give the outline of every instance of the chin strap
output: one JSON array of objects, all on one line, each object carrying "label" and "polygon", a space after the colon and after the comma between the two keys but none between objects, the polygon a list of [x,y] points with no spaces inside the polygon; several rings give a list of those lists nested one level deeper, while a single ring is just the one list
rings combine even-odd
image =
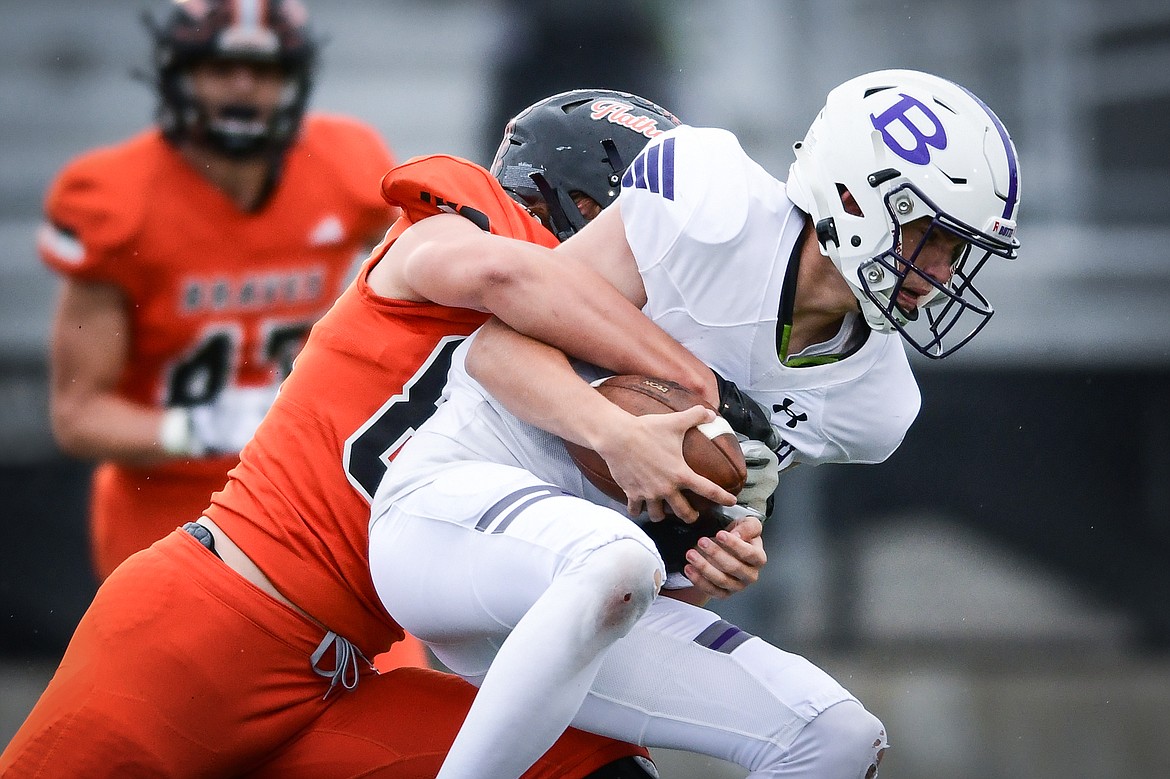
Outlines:
[{"label": "chin strap", "polygon": [[576,205],[568,194],[553,188],[542,173],[534,172],[529,177],[539,191],[547,206],[552,230],[559,240],[563,242],[573,235],[584,226],[585,221]]}]

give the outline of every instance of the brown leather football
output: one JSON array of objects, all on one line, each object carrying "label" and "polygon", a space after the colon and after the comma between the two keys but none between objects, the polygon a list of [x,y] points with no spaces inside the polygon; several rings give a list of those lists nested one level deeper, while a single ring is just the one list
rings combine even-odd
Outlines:
[{"label": "brown leather football", "polygon": [[[720,416],[715,421],[687,430],[683,440],[683,457],[693,470],[735,495],[742,489],[746,476],[746,466],[736,435]],[[609,400],[634,415],[681,411],[699,405],[710,408],[709,404],[677,383],[665,380],[633,375],[612,376],[597,386],[597,390]],[[626,502],[624,491],[613,481],[608,465],[596,451],[566,441],[565,445],[571,458],[589,481],[609,497]],[[687,497],[700,513],[712,508],[710,501],[688,492]]]}]

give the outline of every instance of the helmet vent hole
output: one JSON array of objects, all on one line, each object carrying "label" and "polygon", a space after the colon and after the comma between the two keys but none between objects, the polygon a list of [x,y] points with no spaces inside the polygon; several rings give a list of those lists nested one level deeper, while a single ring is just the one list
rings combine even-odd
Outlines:
[{"label": "helmet vent hole", "polygon": [[959,113],[942,101],[936,96],[934,96],[933,99],[936,104],[953,114]]},{"label": "helmet vent hole", "polygon": [[845,185],[838,182],[836,186],[838,194],[845,212],[851,215],[864,218],[864,214],[856,200]]}]

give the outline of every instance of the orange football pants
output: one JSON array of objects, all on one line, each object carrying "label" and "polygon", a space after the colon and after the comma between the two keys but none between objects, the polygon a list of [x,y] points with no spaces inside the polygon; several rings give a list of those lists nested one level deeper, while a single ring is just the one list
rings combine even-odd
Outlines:
[{"label": "orange football pants", "polygon": [[[364,672],[355,690],[338,689],[323,699],[329,682],[312,671],[309,658],[323,636],[319,627],[238,576],[188,534],[178,530],[123,563],[104,583],[77,628],[53,679],[0,758],[0,774],[8,779],[28,777],[279,777],[286,779],[381,777],[428,779],[434,777],[474,697],[474,688],[456,677],[425,669],[404,668],[381,674]],[[639,747],[571,730],[525,776],[531,778],[582,777],[623,756],[647,754]]]},{"label": "orange football pants", "polygon": [[[93,474],[90,504],[90,543],[93,568],[99,581],[103,581],[129,556],[148,547],[178,526],[197,519],[209,504],[212,494],[222,488],[227,479],[226,473],[209,476],[169,476],[150,479],[110,463],[104,463]],[[374,659],[377,669],[383,673],[398,667],[428,668],[429,659],[422,641],[408,635]]]}]

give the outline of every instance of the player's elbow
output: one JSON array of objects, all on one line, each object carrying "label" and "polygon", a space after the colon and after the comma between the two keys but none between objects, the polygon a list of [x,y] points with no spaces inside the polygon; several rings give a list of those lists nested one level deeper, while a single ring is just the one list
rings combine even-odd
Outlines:
[{"label": "player's elbow", "polygon": [[[497,252],[493,252],[481,257],[475,268],[475,285],[479,293],[482,304],[486,310],[497,313],[516,301],[525,300],[536,272],[527,257]],[[527,298],[527,304],[533,304],[532,298]]]}]

